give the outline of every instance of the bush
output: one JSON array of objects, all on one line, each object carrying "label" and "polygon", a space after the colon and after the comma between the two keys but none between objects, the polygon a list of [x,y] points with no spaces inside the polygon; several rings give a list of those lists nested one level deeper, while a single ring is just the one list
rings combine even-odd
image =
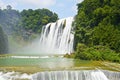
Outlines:
[{"label": "bush", "polygon": [[114,51],[109,48],[108,47],[99,45],[100,46],[87,47],[86,45],[82,44],[78,44],[77,49],[75,53],[75,58],[85,60],[106,60],[116,62],[120,62],[120,57],[114,52],[116,51]]}]

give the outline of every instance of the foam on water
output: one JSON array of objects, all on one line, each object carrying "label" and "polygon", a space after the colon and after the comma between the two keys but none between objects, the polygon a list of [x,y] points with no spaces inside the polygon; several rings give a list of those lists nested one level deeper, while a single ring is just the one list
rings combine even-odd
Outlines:
[{"label": "foam on water", "polygon": [[11,56],[11,58],[36,58],[34,59],[41,58],[50,58],[50,56]]},{"label": "foam on water", "polygon": [[[93,70],[82,70],[80,71],[50,71],[40,72],[33,74],[29,74],[29,75],[25,73],[23,74],[16,72],[8,72],[6,73],[0,72],[0,80],[23,80],[21,79],[25,80],[23,79],[32,80],[120,80],[120,73],[118,72],[107,71]],[[113,74],[114,73],[116,74]]]},{"label": "foam on water", "polygon": [[32,80],[32,75],[29,75],[25,73],[23,74],[21,74],[17,72],[8,72],[6,73],[0,72],[0,80],[16,80],[25,79]]}]

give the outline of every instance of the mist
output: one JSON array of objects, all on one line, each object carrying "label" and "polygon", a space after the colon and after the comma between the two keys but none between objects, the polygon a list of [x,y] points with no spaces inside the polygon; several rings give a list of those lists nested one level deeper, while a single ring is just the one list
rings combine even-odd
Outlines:
[{"label": "mist", "polygon": [[8,38],[8,42],[9,52],[7,53],[14,54],[34,54],[32,53],[36,54],[35,53],[37,54],[41,51],[39,51],[37,46],[38,46],[40,34],[41,33],[37,34],[29,30],[25,30],[25,28],[21,25],[23,25],[20,13],[19,11],[12,9],[12,8],[9,4],[6,9],[0,9],[0,25],[2,28],[5,34],[6,34]]}]

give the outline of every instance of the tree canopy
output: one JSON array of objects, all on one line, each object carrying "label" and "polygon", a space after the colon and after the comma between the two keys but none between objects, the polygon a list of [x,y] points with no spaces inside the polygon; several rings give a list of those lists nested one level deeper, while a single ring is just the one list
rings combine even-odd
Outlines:
[{"label": "tree canopy", "polygon": [[39,35],[42,29],[42,25],[43,26],[51,22],[56,22],[54,21],[58,20],[58,15],[55,13],[47,9],[34,9],[36,10],[31,9],[25,10],[25,9],[20,12],[20,11],[13,9],[12,8],[9,4],[7,7],[7,9],[0,9],[0,26],[2,27],[6,34],[11,35],[20,36],[24,38],[24,39],[28,39],[26,38],[29,37],[32,33],[36,34],[39,33]]},{"label": "tree canopy", "polygon": [[57,14],[50,11],[51,10],[46,9],[42,8],[44,9],[40,9],[32,10],[33,9],[23,10],[21,13],[22,25],[25,29],[26,30],[32,30],[34,32],[41,32],[41,30],[42,26],[48,24],[46,23],[54,22],[59,19],[58,18]]},{"label": "tree canopy", "polygon": [[[105,46],[116,52],[117,55],[120,55],[119,52],[120,54],[120,0],[85,0],[81,3],[77,4],[78,6],[78,14],[76,16],[75,22],[74,22],[76,27],[75,34],[75,45],[74,47],[76,50],[77,44],[81,43],[87,45],[85,46],[90,47],[99,46],[97,45]],[[77,53],[79,52],[77,49]]]}]

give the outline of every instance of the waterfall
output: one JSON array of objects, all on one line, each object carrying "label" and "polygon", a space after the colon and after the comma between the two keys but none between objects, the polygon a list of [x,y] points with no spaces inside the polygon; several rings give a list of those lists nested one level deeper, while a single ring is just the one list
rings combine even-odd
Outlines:
[{"label": "waterfall", "polygon": [[5,72],[0,72],[0,80],[120,80],[120,72],[107,71],[101,70],[85,70],[75,71],[71,71],[67,70],[69,71],[50,71],[40,72],[32,74],[28,74],[24,73],[22,74],[18,72],[11,72],[3,73]]},{"label": "waterfall", "polygon": [[103,71],[107,77],[111,80],[120,80],[120,72],[115,72],[111,71],[107,72],[109,71]]},{"label": "waterfall", "polygon": [[[111,72],[110,71],[106,71],[108,75],[109,75],[111,76],[106,76],[106,74],[105,74],[103,70],[103,72],[99,70],[88,70],[84,71],[85,70],[81,71],[57,71],[47,72],[43,72],[37,73],[33,75],[32,80],[120,80],[120,73],[116,73],[114,77],[113,75],[115,74],[111,74]],[[112,73],[114,73],[113,71]]]},{"label": "waterfall", "polygon": [[68,17],[70,18],[61,19],[54,23],[50,23],[45,26],[43,26],[42,30],[39,44],[40,46],[40,51],[43,53],[50,53],[55,54],[53,53],[62,54],[69,53],[73,52],[73,43],[74,37],[72,23],[74,19],[72,18],[74,17]]}]

